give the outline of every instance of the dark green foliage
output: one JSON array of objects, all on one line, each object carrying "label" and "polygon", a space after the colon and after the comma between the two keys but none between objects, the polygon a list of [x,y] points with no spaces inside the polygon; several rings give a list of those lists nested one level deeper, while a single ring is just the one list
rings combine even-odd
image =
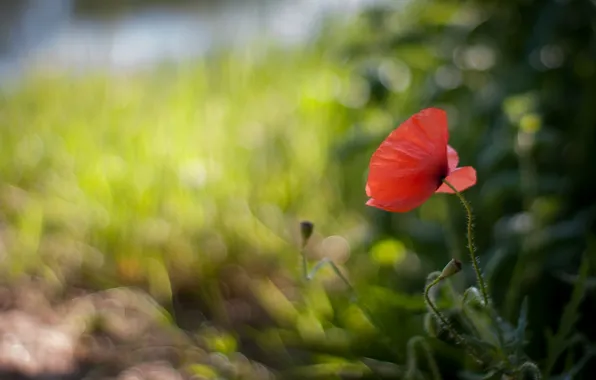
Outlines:
[{"label": "dark green foliage", "polygon": [[[596,7],[589,1],[527,1],[490,2],[423,1],[412,4],[406,13],[403,8],[374,10],[362,16],[350,31],[344,48],[333,48],[346,59],[359,65],[370,95],[338,150],[338,159],[343,160],[346,203],[361,199],[362,178],[353,176],[354,168],[365,170],[371,150],[399,123],[423,107],[440,106],[449,112],[451,127],[450,144],[458,150],[461,163],[474,165],[478,171],[478,185],[465,193],[474,207],[477,250],[495,303],[505,321],[518,323],[504,338],[518,356],[524,351],[542,366],[549,350],[564,351],[569,348],[568,336],[580,329],[583,343],[596,341],[596,330],[590,322],[596,312],[592,307],[580,316],[577,324],[569,322],[565,306],[571,289],[560,279],[578,273],[588,231],[594,231],[596,214],[594,165],[596,154]],[[370,221],[375,225],[370,244],[389,236],[409,242],[409,246],[437,269],[454,253],[465,262],[465,224],[463,212],[457,208],[455,199],[447,199],[449,216],[444,216],[430,206],[407,215],[399,215],[370,210]],[[592,349],[585,346],[571,352],[571,363],[585,363]],[[567,328],[561,341],[545,340],[544,330]],[[380,277],[367,279],[404,290],[403,284]],[[399,74],[408,77],[410,89],[405,93],[398,91]],[[573,310],[584,309],[575,289],[572,295]],[[547,364],[557,373],[564,371],[563,362]],[[387,66],[397,75],[393,82],[387,79]],[[376,112],[383,114],[381,127],[372,115]],[[591,372],[573,366],[575,375]],[[432,205],[439,205],[442,200],[431,200]]]}]

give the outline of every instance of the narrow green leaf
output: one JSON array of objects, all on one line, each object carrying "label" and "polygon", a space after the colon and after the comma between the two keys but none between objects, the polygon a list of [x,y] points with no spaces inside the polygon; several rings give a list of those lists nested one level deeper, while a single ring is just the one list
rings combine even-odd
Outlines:
[{"label": "narrow green leaf", "polygon": [[522,302],[522,303],[518,320],[517,327],[515,331],[515,354],[519,359],[523,354],[523,348],[525,344],[525,332],[527,327],[528,309],[528,299],[526,296]]},{"label": "narrow green leaf", "polygon": [[576,361],[574,365],[563,373],[556,376],[550,378],[553,380],[560,380],[573,379],[584,367],[590,360],[594,356],[596,356],[596,346],[592,347],[588,346],[580,359]]},{"label": "narrow green leaf", "polygon": [[579,276],[572,292],[571,298],[565,308],[557,331],[552,338],[548,339],[548,351],[546,363],[544,371],[544,378],[550,377],[551,372],[559,357],[565,350],[568,346],[566,343],[569,335],[572,331],[575,324],[579,317],[578,309],[584,297],[586,288],[586,282],[588,277],[589,265],[589,260],[586,254],[582,260],[579,271]]},{"label": "narrow green leaf", "polygon": [[495,370],[491,370],[486,373],[482,374],[469,371],[462,371],[459,373],[459,377],[465,380],[482,380],[497,379],[501,378],[501,373]]}]

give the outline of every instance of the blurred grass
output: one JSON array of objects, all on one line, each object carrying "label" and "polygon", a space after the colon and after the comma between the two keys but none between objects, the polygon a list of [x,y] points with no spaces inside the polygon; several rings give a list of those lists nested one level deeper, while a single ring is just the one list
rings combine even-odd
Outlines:
[{"label": "blurred grass", "polygon": [[[7,283],[28,275],[39,276],[58,291],[73,284],[94,288],[138,284],[167,305],[178,292],[191,292],[201,307],[202,318],[189,322],[193,329],[209,318],[215,323],[236,325],[241,340],[255,341],[265,362],[285,368],[319,362],[317,373],[342,356],[359,356],[372,347],[379,334],[326,267],[320,271],[312,285],[300,286],[299,221],[307,217],[318,226],[306,253],[313,261],[328,255],[348,274],[343,264],[359,269],[350,275],[372,308],[413,326],[409,312],[423,313],[425,306],[418,294],[404,294],[368,282],[382,269],[386,274],[403,261],[404,284],[409,278],[424,279],[419,259],[397,239],[382,240],[370,257],[362,254],[347,260],[369,242],[365,220],[363,184],[368,160],[342,159],[342,150],[354,139],[370,142],[381,137],[393,124],[393,113],[365,105],[373,95],[357,64],[343,62],[337,54],[325,50],[324,43],[293,51],[271,48],[264,56],[251,51],[222,53],[210,58],[180,66],[165,65],[153,71],[110,75],[92,73],[80,76],[48,72],[30,76],[16,91],[0,97],[0,125],[4,149],[0,154],[0,216],[4,225],[1,234],[4,244],[2,273]],[[411,77],[408,67],[400,61],[387,61],[388,78],[393,78],[396,97],[407,100]],[[287,351],[302,347],[331,355],[288,360]],[[393,331],[404,350],[410,333],[421,333],[421,326],[410,331]],[[272,329],[256,332],[238,321]],[[349,354],[355,344],[361,346],[357,353]],[[354,127],[356,121],[362,121],[363,129]]]},{"label": "blurred grass", "polygon": [[168,295],[170,288],[168,273],[175,273],[174,283],[207,275],[233,256],[249,265],[255,256],[293,260],[296,221],[305,216],[334,231],[359,223],[355,213],[341,209],[341,198],[332,174],[339,163],[331,161],[329,150],[335,135],[347,126],[346,110],[333,100],[339,91],[349,91],[349,72],[320,55],[295,53],[272,54],[273,59],[259,60],[246,56],[229,55],[183,67],[165,67],[158,72],[113,78],[99,75],[77,78],[60,75],[34,76],[15,93],[0,100],[0,124],[4,149],[0,158],[2,177],[1,205],[4,227],[6,275],[37,272],[43,267],[59,278],[73,266],[117,272],[123,281],[148,281],[159,295]]},{"label": "blurred grass", "polygon": [[[0,152],[0,210],[4,265],[0,269],[7,283],[28,275],[39,276],[58,291],[73,284],[94,288],[138,284],[167,305],[178,292],[193,291],[205,314],[215,323],[232,323],[248,313],[250,324],[270,326],[263,332],[236,325],[240,340],[255,341],[266,363],[288,369],[301,364],[306,372],[324,378],[339,368],[361,370],[357,357],[365,355],[405,362],[407,340],[414,334],[422,333],[421,319],[426,307],[416,288],[423,283],[428,263],[415,255],[407,235],[371,241],[365,217],[363,184],[369,153],[400,116],[416,108],[416,83],[422,80],[423,70],[408,67],[420,59],[420,52],[410,51],[402,59],[384,59],[382,67],[395,109],[380,109],[374,102],[376,89],[366,80],[366,61],[344,62],[340,53],[325,49],[332,42],[324,40],[317,44],[293,51],[272,48],[263,56],[251,51],[222,53],[207,59],[178,66],[165,65],[153,71],[111,75],[92,73],[80,76],[51,72],[33,74],[17,90],[0,97],[0,124],[4,149]],[[317,228],[306,254],[312,260],[330,256],[362,292],[367,305],[386,325],[382,330],[397,347],[374,343],[381,336],[328,268],[323,268],[311,285],[298,285],[300,269],[298,221],[305,218],[315,221]],[[423,212],[430,218],[445,220],[444,208],[429,207]],[[287,351],[305,348],[312,351],[302,358],[289,360]],[[261,308],[267,317],[250,307],[246,313],[243,298]],[[342,29],[326,34],[331,41],[344,34]],[[406,329],[393,329],[390,321],[399,321]],[[370,257],[361,251],[373,242]],[[202,323],[202,319],[189,323],[193,328]],[[395,281],[407,292],[395,289]]]}]

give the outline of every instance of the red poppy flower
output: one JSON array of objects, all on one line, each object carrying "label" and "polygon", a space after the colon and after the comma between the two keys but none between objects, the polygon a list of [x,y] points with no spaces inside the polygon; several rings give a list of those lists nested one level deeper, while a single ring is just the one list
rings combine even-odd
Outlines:
[{"label": "red poppy flower", "polygon": [[386,138],[373,155],[370,162],[366,193],[370,198],[367,205],[393,212],[407,212],[421,205],[434,193],[452,193],[455,192],[441,181],[445,179],[460,192],[476,184],[476,170],[469,166],[457,168],[459,158],[457,153],[448,143],[448,128],[446,111],[434,108],[427,108],[414,115],[397,128]]}]

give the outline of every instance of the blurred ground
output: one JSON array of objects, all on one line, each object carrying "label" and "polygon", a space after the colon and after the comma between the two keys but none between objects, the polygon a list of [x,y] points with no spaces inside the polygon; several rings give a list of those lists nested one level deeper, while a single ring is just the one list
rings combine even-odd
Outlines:
[{"label": "blurred ground", "polygon": [[70,289],[59,297],[44,290],[44,285],[31,280],[1,289],[2,311],[0,315],[0,357],[1,375],[3,379],[153,379],[157,380],[210,378],[219,371],[223,376],[234,378],[240,376],[247,379],[266,379],[272,376],[263,365],[251,361],[239,353],[226,356],[220,353],[211,351],[212,343],[208,341],[210,335],[216,340],[216,330],[204,327],[196,337],[175,328],[169,316],[144,292],[130,288],[116,288],[101,292],[92,293],[78,289]]}]

